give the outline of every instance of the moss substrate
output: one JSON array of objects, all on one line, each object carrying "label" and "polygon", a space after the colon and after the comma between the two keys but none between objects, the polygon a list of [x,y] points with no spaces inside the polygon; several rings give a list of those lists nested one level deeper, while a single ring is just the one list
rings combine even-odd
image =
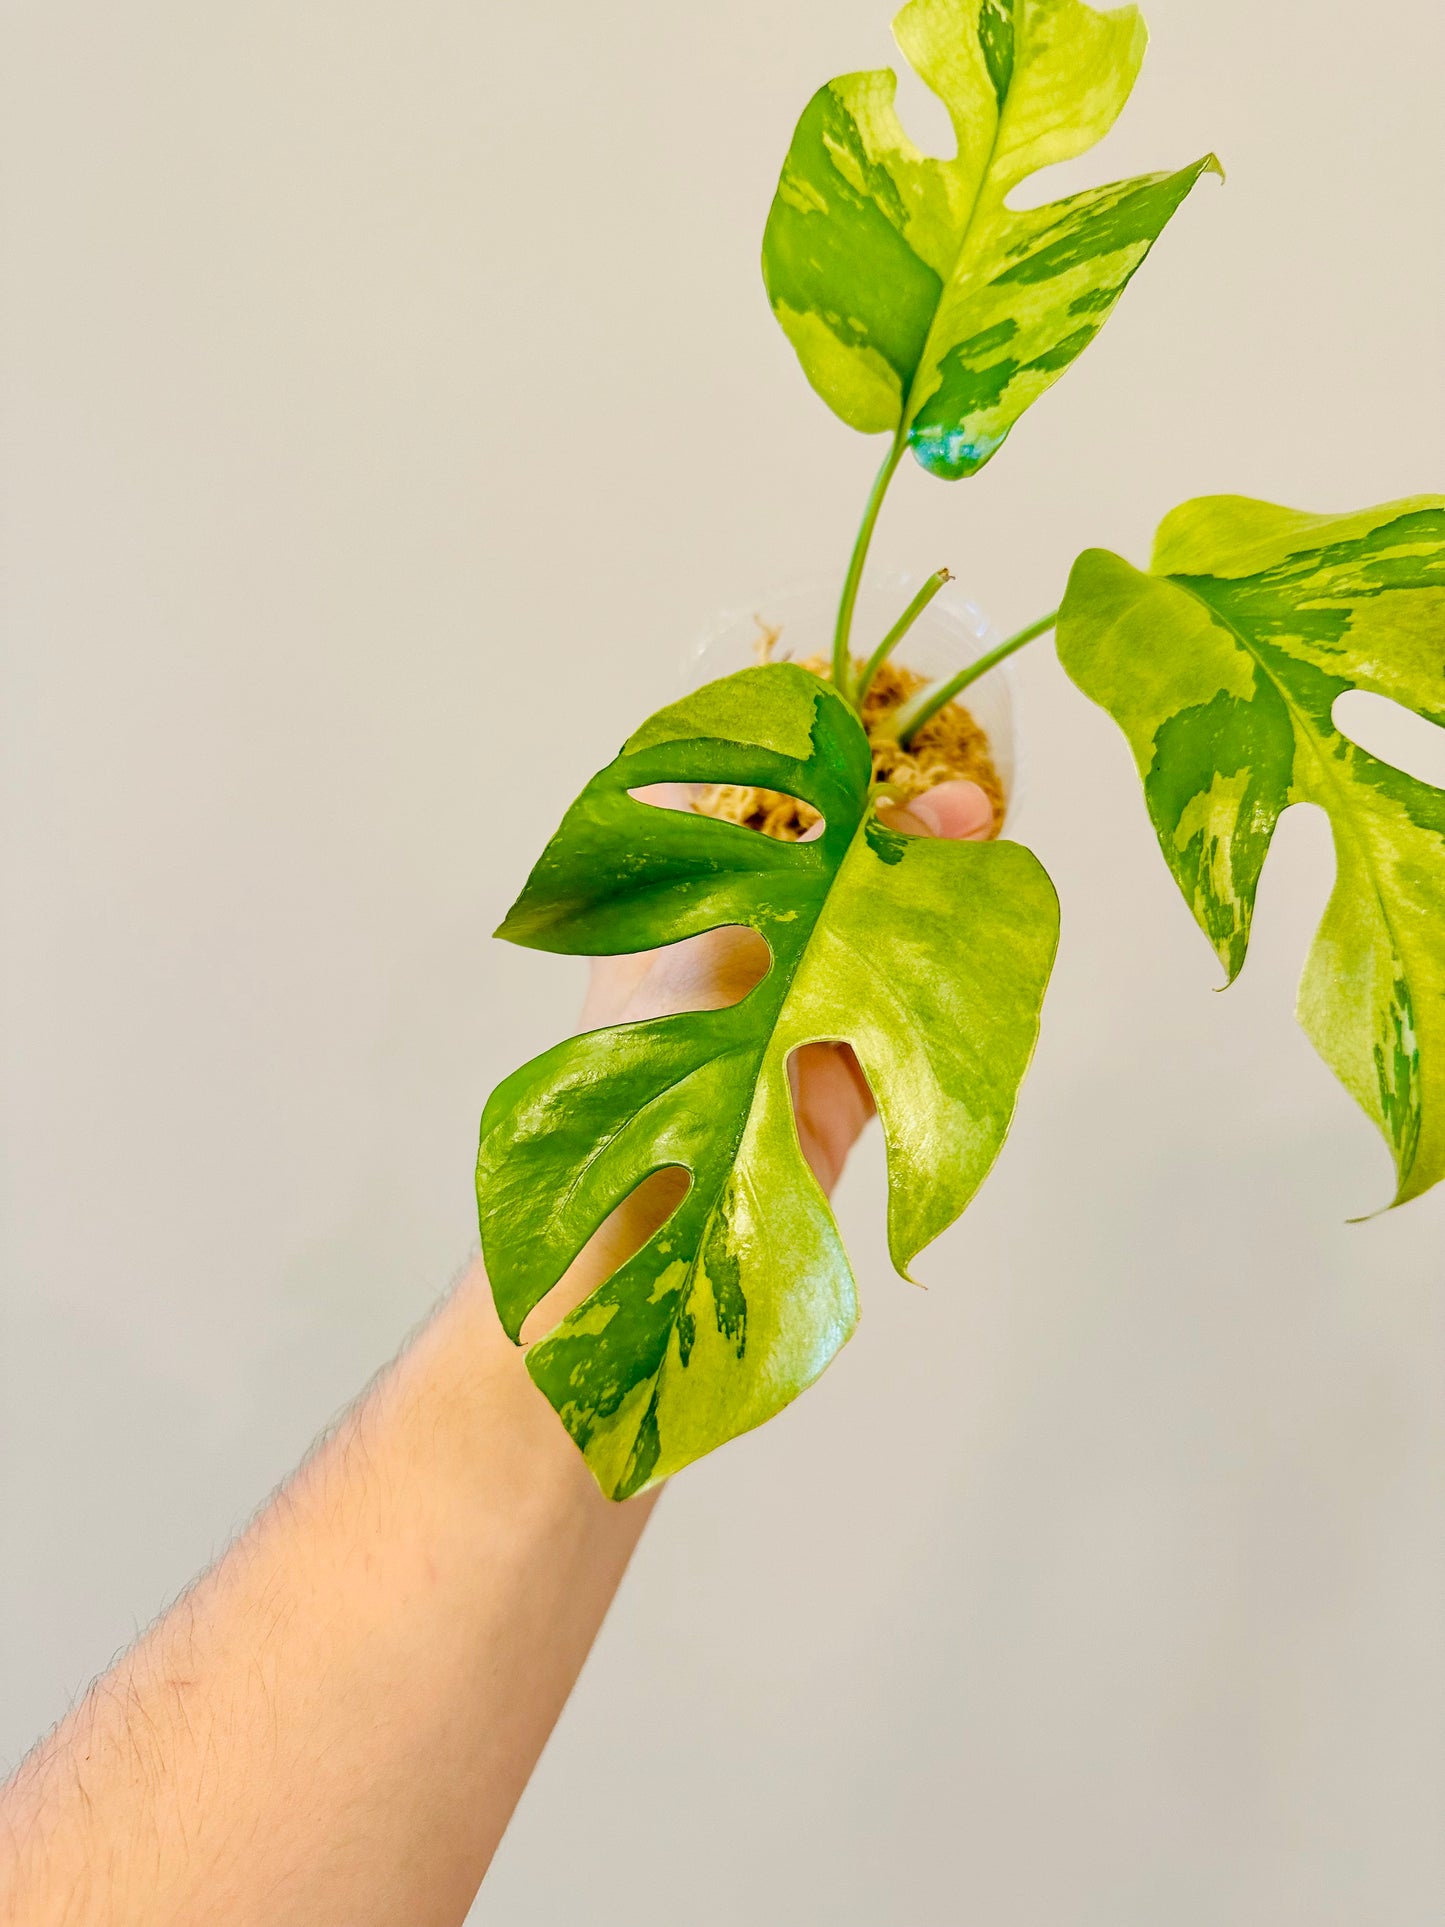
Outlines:
[{"label": "moss substrate", "polygon": [[[943,782],[964,778],[983,788],[993,808],[994,836],[1002,828],[1005,800],[986,734],[963,703],[949,703],[918,732],[906,749],[889,735],[889,721],[900,704],[925,684],[927,678],[889,660],[877,671],[864,700],[862,719],[872,747],[874,781],[887,784],[903,803]],[[784,841],[797,841],[818,819],[818,813],[800,799],[759,788],[734,785],[713,785],[700,788],[692,805],[698,812],[744,825]],[[810,658],[800,666],[830,681],[829,664],[822,658]],[[859,660],[853,666],[856,675],[863,666]]]}]

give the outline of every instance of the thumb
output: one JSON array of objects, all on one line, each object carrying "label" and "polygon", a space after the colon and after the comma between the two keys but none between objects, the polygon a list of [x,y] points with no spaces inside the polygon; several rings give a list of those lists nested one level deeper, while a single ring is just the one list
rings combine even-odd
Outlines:
[{"label": "thumb", "polygon": [[895,807],[888,819],[892,826],[911,833],[929,835],[949,840],[988,840],[994,835],[994,810],[992,802],[981,786],[969,780],[956,779],[942,783],[911,799],[906,806]]}]

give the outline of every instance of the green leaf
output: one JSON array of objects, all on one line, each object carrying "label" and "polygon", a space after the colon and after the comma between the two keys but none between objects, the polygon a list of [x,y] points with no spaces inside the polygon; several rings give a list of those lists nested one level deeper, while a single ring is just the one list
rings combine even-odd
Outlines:
[{"label": "green leaf", "polygon": [[[753,668],[709,686],[647,722],[574,803],[498,934],[542,950],[607,955],[661,946],[722,925],[752,926],[773,952],[769,975],[737,1006],[606,1028],[560,1044],[502,1083],[484,1110],[477,1180],[484,1252],[502,1322],[513,1337],[598,1226],[651,1172],[677,1166],[691,1174],[690,1189],[671,1219],[639,1253],[528,1353],[528,1366],[611,1497],[627,1497],[776,1413],[821,1373],[857,1322],[855,1286],[829,1208],[799,1148],[786,1069],[791,1053],[810,1041],[850,1041],[877,1099],[888,1153],[890,1250],[900,1271],[963,1210],[1000,1150],[1033,1046],[1057,935],[1057,901],[1043,868],[1024,847],[909,838],[885,826],[872,808],[870,746],[854,713],[827,684],[795,665]],[[804,798],[826,818],[819,841],[789,844],[698,814],[659,809],[628,794],[656,783],[754,784]]]},{"label": "green leaf", "polygon": [[1321,1056],[1379,1126],[1396,1159],[1398,1204],[1421,1194],[1445,1175],[1445,793],[1368,755],[1342,735],[1332,719],[1336,698],[1354,688],[1389,697],[1437,724],[1445,723],[1445,498],[1424,497],[1347,516],[1312,516],[1241,498],[1219,497],[1185,503],[1162,524],[1148,575],[1103,550],[1086,552],[1074,566],[1058,629],[1060,659],[1075,682],[1117,720],[1133,748],[1163,855],[1232,982],[1245,960],[1258,881],[1278,816],[1293,803],[1315,803],[1327,812],[1334,836],[1338,876],[1301,983],[1299,1019]]},{"label": "green leaf", "polygon": [[814,387],[845,421],[864,432],[903,431],[922,467],[949,480],[974,474],[996,453],[1016,421],[1093,339],[1169,218],[1203,172],[1221,170],[1211,155],[1175,173],[1142,176],[1022,212],[1005,205],[1008,194],[1040,169],[1085,153],[1110,129],[1131,93],[1148,37],[1136,8],[1101,14],[1077,0],[911,0],[894,21],[895,38],[915,69],[949,109],[958,147],[953,160],[929,159],[910,141],[894,109],[896,77],[890,68],[840,77],[820,90],[803,113],[786,160],[763,240],[763,273],[772,304]]}]

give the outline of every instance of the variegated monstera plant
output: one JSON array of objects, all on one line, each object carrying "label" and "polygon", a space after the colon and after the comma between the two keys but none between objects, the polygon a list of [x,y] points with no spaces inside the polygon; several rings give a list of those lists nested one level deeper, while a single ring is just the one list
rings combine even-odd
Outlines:
[{"label": "variegated monstera plant", "polygon": [[[911,0],[894,22],[898,45],[950,114],[958,152],[942,161],[917,150],[895,115],[893,71],[854,73],[824,85],[802,113],[766,227],[762,267],[773,307],[813,387],[849,425],[889,439],[844,582],[829,681],[789,663],[761,665],[711,684],[645,722],[570,809],[498,934],[537,949],[593,955],[641,951],[726,925],[751,926],[769,945],[772,968],[739,1004],[598,1030],[559,1045],[503,1082],[484,1114],[477,1182],[484,1251],[502,1320],[513,1338],[606,1217],[652,1172],[680,1166],[689,1188],[662,1230],[528,1353],[528,1366],[609,1496],[625,1498],[777,1412],[820,1374],[855,1326],[856,1291],[831,1213],[800,1149],[787,1080],[789,1055],[812,1040],[849,1042],[875,1094],[887,1145],[890,1247],[900,1271],[963,1210],[999,1151],[1033,1047],[1057,935],[1057,899],[1038,861],[1018,844],[938,842],[899,834],[879,816],[860,710],[867,681],[939,584],[931,581],[858,672],[851,648],[855,601],[879,504],[905,452],[945,480],[977,475],[1026,410],[1087,346],[1213,157],[1016,212],[1008,197],[1041,168],[1084,154],[1110,128],[1132,91],[1147,37],[1134,8],[1099,13],[1079,0]],[[1427,498],[1326,518],[1228,496],[1187,502],[1165,518],[1148,571],[1099,550],[1078,558],[1063,605],[946,684],[910,699],[894,718],[904,742],[971,679],[1035,636],[1055,628],[1063,668],[1116,719],[1133,749],[1164,858],[1231,979],[1244,963],[1256,886],[1278,816],[1295,801],[1322,805],[1334,829],[1338,878],[1303,979],[1300,1017],[1319,1051],[1386,1136],[1403,1203],[1445,1174],[1445,794],[1370,757],[1332,721],[1341,693],[1368,689],[1445,724],[1445,499]],[[751,784],[806,800],[825,820],[819,839],[785,844],[729,822],[652,807],[634,794],[656,783]]]}]

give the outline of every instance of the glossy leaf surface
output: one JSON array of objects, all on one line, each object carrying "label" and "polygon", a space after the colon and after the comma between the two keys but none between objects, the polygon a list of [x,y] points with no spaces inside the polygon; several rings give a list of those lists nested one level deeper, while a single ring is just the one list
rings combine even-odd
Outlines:
[{"label": "glossy leaf surface", "polygon": [[[853,711],[818,677],[782,663],[745,671],[701,690],[646,723],[574,803],[498,934],[542,950],[605,955],[654,948],[721,925],[751,925],[773,953],[768,976],[738,1005],[603,1029],[562,1043],[504,1081],[485,1107],[477,1177],[484,1252],[500,1315],[513,1338],[598,1225],[648,1174],[672,1165],[692,1174],[688,1194],[656,1237],[528,1354],[528,1366],[610,1496],[627,1497],[777,1412],[820,1374],[857,1322],[855,1287],[831,1212],[799,1148],[787,1073],[789,1055],[808,1041],[850,1041],[877,1099],[888,1153],[890,1250],[900,1271],[961,1212],[1000,1150],[1032,1049],[1057,936],[1057,899],[1038,861],[1018,844],[945,842],[899,835],[873,812],[869,745]],[[789,844],[698,814],[659,809],[628,794],[655,783],[752,783],[806,799],[826,818],[819,841]]]},{"label": "glossy leaf surface", "polygon": [[1285,808],[1304,801],[1325,809],[1333,831],[1338,875],[1300,987],[1299,1019],[1318,1051],[1383,1132],[1396,1161],[1399,1203],[1419,1195],[1445,1175],[1445,793],[1365,753],[1335,727],[1334,704],[1347,690],[1373,691],[1445,725],[1445,500],[1431,496],[1337,518],[1311,515],[1228,496],[1189,502],[1166,518],[1147,574],[1106,551],[1089,551],[1075,564],[1058,629],[1059,657],[1077,684],[1112,714],[1131,742],[1162,853],[1232,982],[1245,959],[1257,886],[1276,822]]},{"label": "glossy leaf surface", "polygon": [[1177,172],[1138,177],[1021,212],[1007,207],[1008,195],[1042,168],[1086,153],[1111,128],[1131,93],[1148,37],[1136,8],[1100,13],[1076,0],[911,0],[894,21],[895,38],[915,69],[948,109],[958,147],[952,160],[930,159],[911,142],[894,109],[896,77],[890,68],[842,76],[815,94],[796,129],[765,232],[762,267],[772,305],[812,384],[841,418],[864,432],[903,431],[923,467],[950,480],[974,474],[994,455],[1019,417],[1091,342],[1173,212],[1205,170],[1220,171],[1211,155]]}]

